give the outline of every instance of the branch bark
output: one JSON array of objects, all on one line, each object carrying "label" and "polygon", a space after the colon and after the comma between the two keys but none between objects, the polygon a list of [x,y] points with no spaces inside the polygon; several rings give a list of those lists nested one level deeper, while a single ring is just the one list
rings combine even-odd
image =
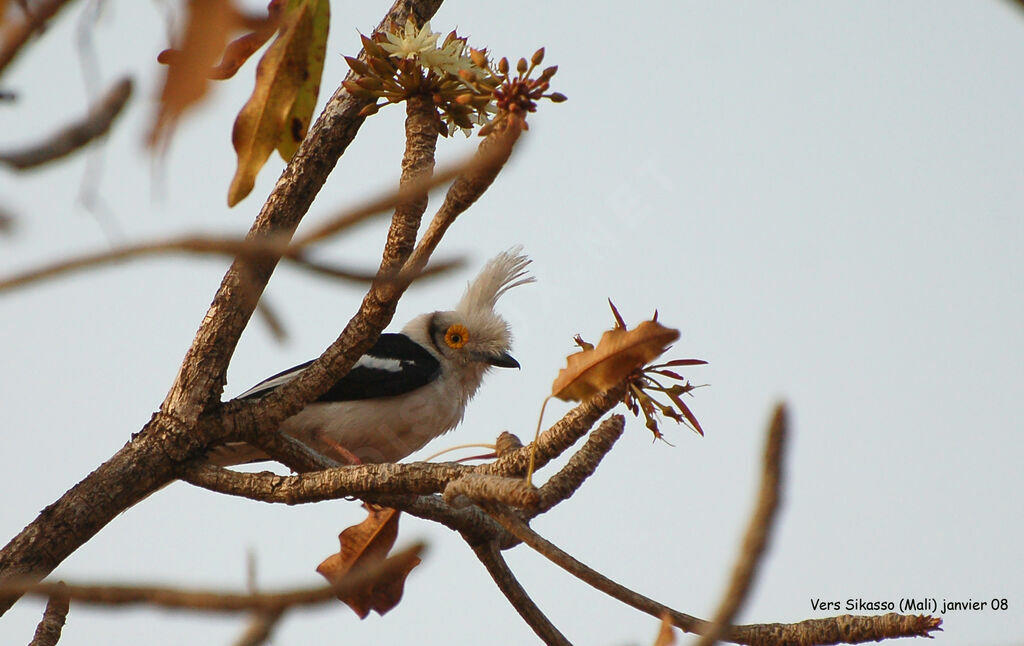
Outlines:
[{"label": "branch bark", "polygon": [[[32,641],[29,646],[55,646],[59,641],[69,609],[69,601],[66,595],[60,593],[59,588],[57,593],[50,597],[46,606],[43,617],[37,627]],[[63,586],[59,582],[57,586]]]},{"label": "branch bark", "polygon": [[782,481],[782,459],[787,430],[787,413],[784,405],[780,403],[776,406],[767,434],[763,470],[758,500],[749,524],[741,552],[735,565],[728,589],[721,602],[710,628],[702,636],[696,646],[711,646],[724,634],[737,614],[751,587],[759,562],[765,551],[773,520],[780,504]]},{"label": "branch bark", "polygon": [[351,593],[377,581],[405,571],[423,553],[424,545],[419,543],[394,554],[379,562],[360,569],[334,585],[266,593],[234,593],[217,590],[196,590],[151,586],[109,586],[39,583],[27,581],[7,581],[0,584],[0,594],[14,593],[48,597],[63,597],[77,603],[106,606],[144,605],[222,613],[252,612],[269,613],[282,612],[294,607],[320,604],[335,600],[339,594]]},{"label": "branch bark", "polygon": [[[229,359],[277,262],[273,259],[254,261],[238,259],[227,272],[160,410],[131,442],[42,513],[0,551],[0,579],[24,576],[41,579],[121,512],[176,477],[177,468],[204,449],[210,440],[197,430],[200,416],[219,404]],[[364,120],[357,115],[363,104],[339,87],[282,174],[249,233],[249,238],[290,237],[335,165]],[[377,316],[359,316],[345,328],[341,341],[343,359],[330,367],[344,374],[389,321],[395,304],[380,300],[372,289],[362,311],[373,309]],[[396,0],[380,27],[403,23],[411,14],[419,25],[430,18],[440,5],[442,0]],[[301,382],[309,401],[320,380],[326,390],[331,374],[320,368]],[[0,597],[0,615],[16,601],[19,595]],[[302,408],[303,402],[296,402],[290,415]]]},{"label": "branch bark", "polygon": [[502,555],[500,549],[494,542],[478,543],[470,543],[471,547],[498,587],[523,619],[543,641],[546,645],[571,646],[571,644],[543,613],[526,592],[509,568]]}]

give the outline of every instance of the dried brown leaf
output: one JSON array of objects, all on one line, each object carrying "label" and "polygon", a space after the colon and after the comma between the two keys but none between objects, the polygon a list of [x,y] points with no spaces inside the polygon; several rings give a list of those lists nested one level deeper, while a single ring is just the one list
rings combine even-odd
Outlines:
[{"label": "dried brown leaf", "polygon": [[180,49],[172,58],[173,64],[168,66],[156,116],[148,136],[148,146],[153,147],[165,144],[178,119],[184,111],[202,98],[206,91],[208,72],[226,45],[228,35],[238,24],[238,13],[228,0],[189,0],[186,23]]},{"label": "dried brown leaf", "polygon": [[289,11],[283,20],[280,33],[264,55],[258,66],[255,86],[252,95],[236,119],[232,134],[232,141],[238,157],[236,172],[229,187],[228,204],[234,206],[251,192],[256,176],[280,140],[300,89],[305,80],[309,49],[313,33],[313,16],[309,2],[303,2],[293,11]]},{"label": "dried brown leaf", "polygon": [[[266,16],[258,17],[236,16],[235,27],[247,27],[251,31],[228,43],[218,64],[207,70],[207,78],[211,80],[225,80],[234,76],[240,67],[274,35],[280,23],[286,0],[270,0]],[[172,66],[182,63],[183,51],[170,48],[160,52],[157,58],[158,63]]]},{"label": "dried brown leaf", "polygon": [[664,327],[655,321],[645,321],[631,331],[618,327],[604,333],[596,348],[575,353],[567,358],[567,367],[561,370],[552,386],[552,395],[562,400],[573,401],[585,400],[620,383],[634,371],[661,355],[667,346],[679,338],[679,330]]},{"label": "dried brown leaf", "polygon": [[[362,522],[346,529],[339,535],[340,552],[327,557],[316,570],[334,585],[350,572],[383,561],[393,546],[397,536],[400,512],[395,509],[363,505],[368,509],[368,517]],[[372,609],[382,615],[398,604],[403,594],[405,580],[409,573],[421,561],[417,557],[406,569],[392,576],[378,579],[350,594],[339,595],[339,599],[347,604],[361,618],[365,618]]]}]

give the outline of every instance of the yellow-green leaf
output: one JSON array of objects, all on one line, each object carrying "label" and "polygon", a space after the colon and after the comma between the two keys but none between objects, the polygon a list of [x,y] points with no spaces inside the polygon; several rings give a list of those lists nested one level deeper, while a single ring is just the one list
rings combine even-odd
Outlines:
[{"label": "yellow-green leaf", "polygon": [[228,204],[233,206],[250,193],[253,187],[256,175],[276,146],[305,78],[309,47],[313,31],[313,17],[308,3],[304,2],[285,16],[278,36],[265,53],[258,66],[254,91],[236,119],[232,134],[232,140],[238,159],[236,172],[229,187]]},{"label": "yellow-green leaf", "polygon": [[306,4],[311,4],[313,25],[306,66],[305,80],[300,89],[286,123],[277,147],[280,156],[286,161],[291,159],[307,132],[318,97],[326,52],[330,18],[330,0],[304,0]]}]

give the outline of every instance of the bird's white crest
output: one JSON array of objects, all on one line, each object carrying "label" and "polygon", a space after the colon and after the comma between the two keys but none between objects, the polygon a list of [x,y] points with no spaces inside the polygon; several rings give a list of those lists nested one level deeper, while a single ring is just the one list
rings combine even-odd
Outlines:
[{"label": "bird's white crest", "polygon": [[480,273],[468,286],[456,309],[460,313],[477,313],[487,311],[492,311],[497,301],[504,293],[513,288],[528,283],[535,282],[535,278],[527,274],[526,268],[532,261],[522,253],[522,246],[517,246],[499,254],[487,263]]}]

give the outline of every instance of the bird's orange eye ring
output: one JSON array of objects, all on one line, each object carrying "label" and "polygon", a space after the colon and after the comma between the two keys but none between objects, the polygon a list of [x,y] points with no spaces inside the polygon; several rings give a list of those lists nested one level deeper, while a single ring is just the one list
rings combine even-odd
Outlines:
[{"label": "bird's orange eye ring", "polygon": [[460,324],[452,324],[447,330],[444,337],[445,343],[450,347],[454,349],[458,349],[464,346],[469,339],[469,333],[466,327]]}]

